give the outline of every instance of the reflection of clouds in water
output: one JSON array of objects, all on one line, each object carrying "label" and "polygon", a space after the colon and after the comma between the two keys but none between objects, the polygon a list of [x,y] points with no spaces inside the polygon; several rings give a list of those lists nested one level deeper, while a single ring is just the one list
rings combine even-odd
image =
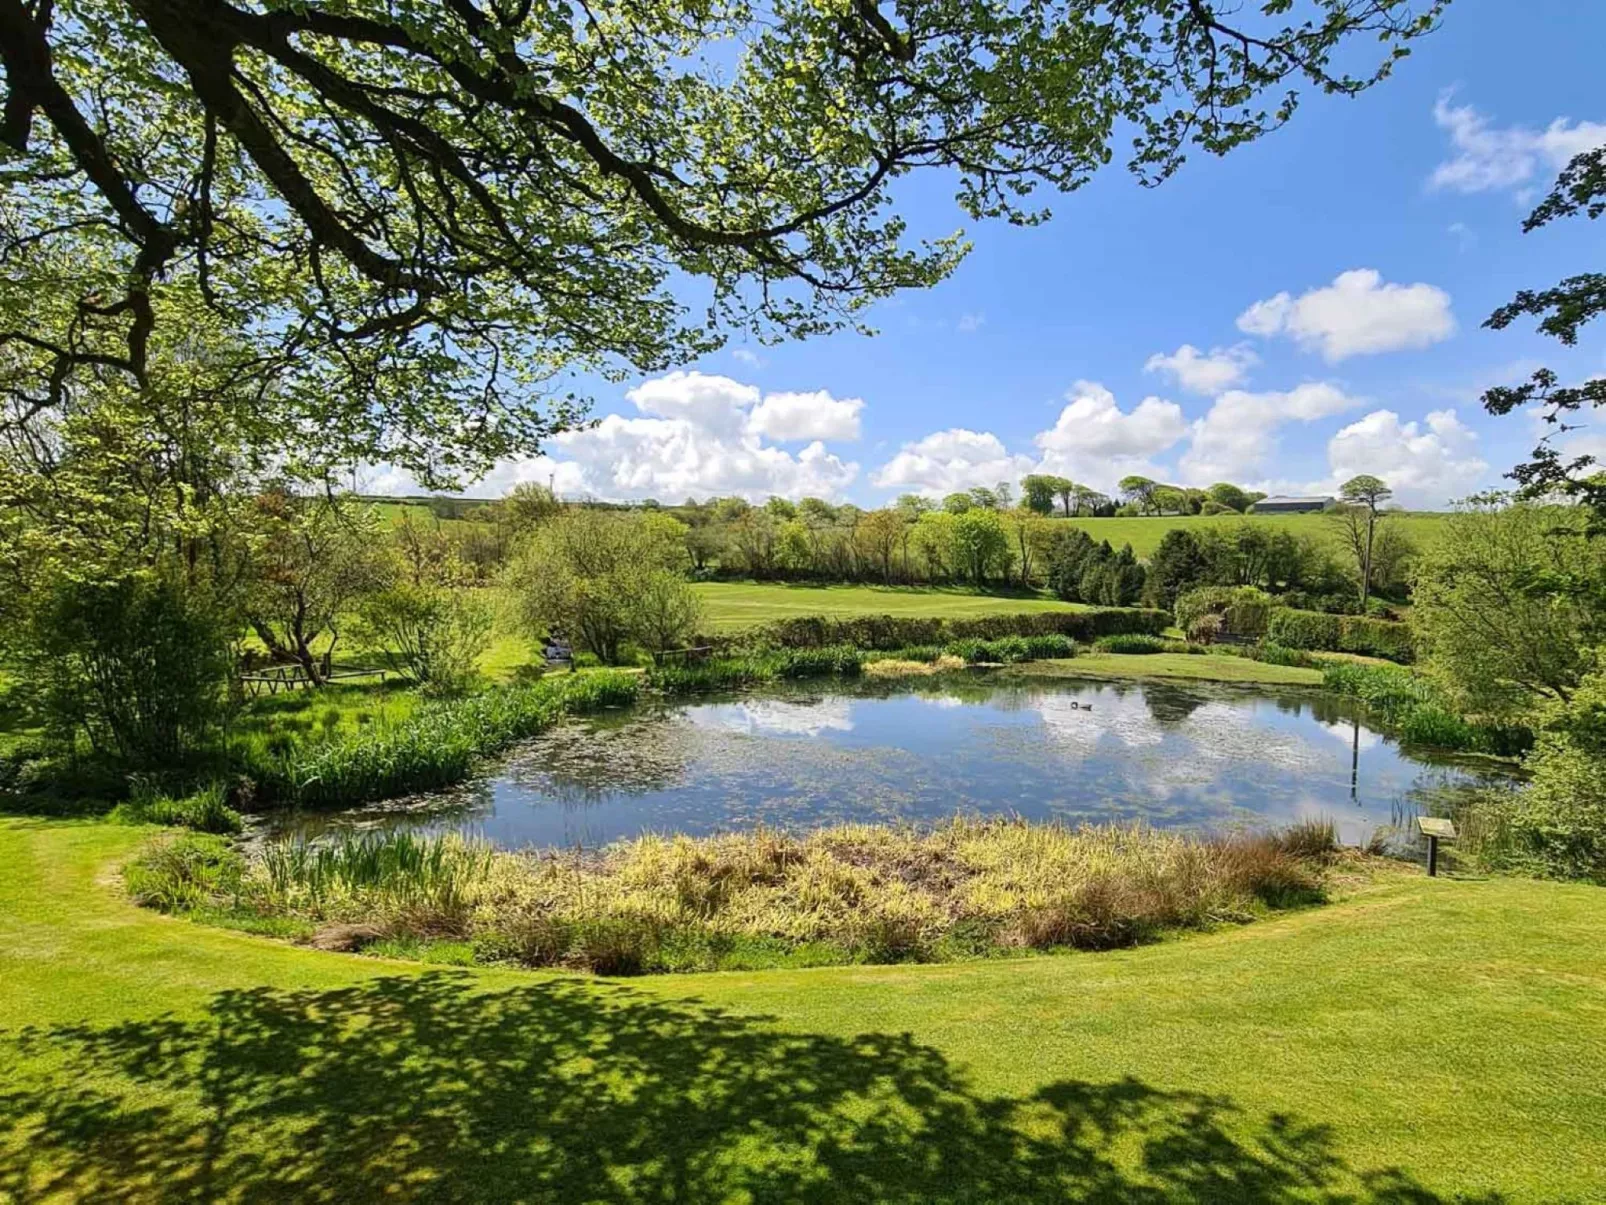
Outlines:
[{"label": "reflection of clouds in water", "polygon": [[[1339,739],[1347,746],[1353,746],[1356,740],[1357,730],[1353,723],[1317,721],[1317,726],[1322,730]],[[1358,731],[1359,749],[1363,751],[1370,749],[1381,743],[1382,737],[1362,726]]]},{"label": "reflection of clouds in water", "polygon": [[965,700],[953,695],[915,695],[914,698],[919,702],[927,705],[945,709],[962,708],[965,704]]},{"label": "reflection of clouds in water", "polygon": [[1192,746],[1191,752],[1196,757],[1214,762],[1257,763],[1281,770],[1311,771],[1331,763],[1330,755],[1296,733],[1282,728],[1253,723],[1247,709],[1222,702],[1212,702],[1197,710],[1180,728]]},{"label": "reflection of clouds in water", "polygon": [[1040,716],[1047,732],[1060,749],[1074,757],[1085,758],[1095,754],[1101,741],[1107,737],[1129,749],[1160,745],[1166,736],[1143,702],[1141,694],[1122,696],[1101,693],[1094,706],[1062,695],[1044,694],[1031,699],[1030,705]]},{"label": "reflection of clouds in water", "polygon": [[755,700],[693,708],[685,713],[688,720],[697,727],[754,735],[816,736],[825,731],[851,731],[855,727],[851,716],[852,700],[844,696],[805,703],[774,700]]}]

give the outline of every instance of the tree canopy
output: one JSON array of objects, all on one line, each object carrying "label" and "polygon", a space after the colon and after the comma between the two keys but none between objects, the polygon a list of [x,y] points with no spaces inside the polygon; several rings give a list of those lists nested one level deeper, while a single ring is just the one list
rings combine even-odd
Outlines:
[{"label": "tree canopy", "polygon": [[[97,386],[149,387],[174,362],[211,388],[238,391],[290,449],[285,462],[388,460],[444,485],[578,422],[584,403],[561,393],[564,373],[650,371],[714,348],[735,329],[773,340],[835,328],[880,297],[943,279],[966,251],[960,235],[913,243],[891,201],[895,181],[916,168],[945,168],[968,217],[1040,221],[1035,188],[1076,189],[1111,158],[1113,139],[1132,134],[1131,168],[1148,184],[1167,178],[1193,149],[1222,154],[1290,118],[1302,85],[1349,95],[1373,85],[1436,19],[1444,0],[1273,0],[1247,15],[1198,0],[1054,0],[1007,6],[960,0],[891,7],[860,0],[751,6],[738,0],[533,6],[508,0],[410,5],[373,0],[0,0],[1,142],[8,151],[0,210],[0,343],[6,367],[0,429],[16,451],[42,458],[56,423]],[[1351,75],[1351,41],[1382,46]]]}]

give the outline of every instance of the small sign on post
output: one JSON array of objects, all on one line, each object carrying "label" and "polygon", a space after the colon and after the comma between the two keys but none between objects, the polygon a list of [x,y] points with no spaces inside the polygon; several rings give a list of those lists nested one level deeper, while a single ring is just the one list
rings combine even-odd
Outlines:
[{"label": "small sign on post", "polygon": [[1454,840],[1457,834],[1453,822],[1448,819],[1417,816],[1417,825],[1420,832],[1428,838],[1429,845],[1428,858],[1428,873],[1430,877],[1437,876],[1438,844],[1440,839]]}]

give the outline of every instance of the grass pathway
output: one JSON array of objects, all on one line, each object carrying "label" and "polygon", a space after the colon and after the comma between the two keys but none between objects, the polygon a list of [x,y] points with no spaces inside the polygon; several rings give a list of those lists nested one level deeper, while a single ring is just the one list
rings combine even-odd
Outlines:
[{"label": "grass pathway", "polygon": [[1598,1200],[1606,1196],[1606,950],[1606,891],[1520,882],[1391,877],[1325,909],[1140,950],[961,965],[713,975],[618,982],[510,972],[450,972],[313,952],[141,912],[118,896],[114,871],[140,834],[104,825],[0,821],[0,1199],[402,1199],[975,1201],[1068,1199],[1274,1201]]}]

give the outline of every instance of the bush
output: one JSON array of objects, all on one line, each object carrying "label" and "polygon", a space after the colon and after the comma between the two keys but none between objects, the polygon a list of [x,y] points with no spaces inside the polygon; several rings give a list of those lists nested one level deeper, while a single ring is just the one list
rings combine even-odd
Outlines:
[{"label": "bush", "polygon": [[1186,628],[1186,638],[1190,641],[1205,645],[1215,644],[1225,633],[1225,622],[1222,616],[1214,613],[1207,613],[1193,618]]},{"label": "bush", "polygon": [[776,661],[776,675],[782,678],[801,678],[832,675],[857,676],[862,670],[863,656],[855,647],[848,645],[832,645],[816,648],[788,649],[778,655]]},{"label": "bush", "polygon": [[367,597],[360,608],[361,634],[365,642],[380,649],[387,666],[427,693],[446,695],[459,694],[468,689],[477,671],[478,660],[489,644],[493,622],[489,608],[467,590],[399,584]]},{"label": "bush", "polygon": [[1372,656],[1407,663],[1413,660],[1414,650],[1409,625],[1361,616],[1325,614],[1282,607],[1273,611],[1266,629],[1267,638],[1287,647],[1323,651],[1339,651]]},{"label": "bush", "polygon": [[1121,654],[1154,654],[1175,651],[1172,643],[1158,637],[1145,635],[1113,635],[1099,638],[1093,645],[1099,652]]},{"label": "bush", "polygon": [[1209,586],[1188,591],[1178,597],[1175,608],[1176,624],[1186,632],[1192,632],[1198,621],[1207,615],[1219,615],[1222,621],[1217,635],[1229,635],[1245,639],[1258,639],[1265,634],[1273,604],[1271,598],[1263,592],[1251,586]]},{"label": "bush", "polygon": [[1267,639],[1285,647],[1306,650],[1334,651],[1338,649],[1340,632],[1340,616],[1300,610],[1280,606],[1271,613],[1266,634]]},{"label": "bush", "polygon": [[188,761],[221,719],[229,667],[228,626],[206,595],[159,577],[133,575],[114,582],[62,581],[41,596],[18,632],[23,674],[33,705],[54,737],[70,745],[83,733],[95,751],[132,767],[169,769]]},{"label": "bush", "polygon": [[[800,648],[845,645],[868,651],[891,651],[922,646],[943,646],[962,639],[996,640],[1008,636],[1062,636],[1085,643],[1107,634],[1143,633],[1159,635],[1171,624],[1167,612],[1149,609],[1122,608],[1081,611],[1064,611],[987,615],[945,620],[920,617],[868,616],[840,617],[815,616],[784,619],[748,630],[740,638],[755,647]],[[699,638],[699,643],[716,643],[718,638]]]}]

